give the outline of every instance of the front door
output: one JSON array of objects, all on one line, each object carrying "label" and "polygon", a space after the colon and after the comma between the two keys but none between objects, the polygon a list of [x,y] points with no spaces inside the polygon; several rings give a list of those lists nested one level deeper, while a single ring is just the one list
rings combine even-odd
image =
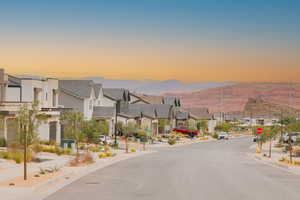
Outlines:
[{"label": "front door", "polygon": [[49,130],[50,134],[49,132],[50,137],[50,141],[56,141],[57,137],[57,123],[55,120],[54,122],[50,122],[49,125],[50,126]]}]

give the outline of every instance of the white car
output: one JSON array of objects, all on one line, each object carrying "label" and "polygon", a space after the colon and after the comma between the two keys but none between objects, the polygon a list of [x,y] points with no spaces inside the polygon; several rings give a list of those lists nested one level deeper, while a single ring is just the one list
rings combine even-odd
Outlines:
[{"label": "white car", "polygon": [[291,133],[285,133],[283,136],[283,141],[287,143],[289,142],[289,138],[291,137],[291,142],[294,143],[297,141],[297,138],[300,138],[300,132],[295,132]]},{"label": "white car", "polygon": [[99,135],[98,137],[101,141],[102,142],[106,141],[108,145],[109,144],[113,144],[114,142],[113,138],[112,140],[110,136],[103,135]]},{"label": "white car", "polygon": [[218,136],[218,138],[219,140],[224,139],[228,140],[229,138],[229,134],[225,132],[221,132]]}]

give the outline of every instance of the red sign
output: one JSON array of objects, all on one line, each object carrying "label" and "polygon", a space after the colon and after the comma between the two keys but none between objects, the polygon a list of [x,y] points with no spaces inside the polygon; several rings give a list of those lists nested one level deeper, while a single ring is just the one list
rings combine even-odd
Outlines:
[{"label": "red sign", "polygon": [[263,134],[263,130],[264,132],[263,128],[257,128],[257,132],[256,130],[257,135],[259,135]]}]

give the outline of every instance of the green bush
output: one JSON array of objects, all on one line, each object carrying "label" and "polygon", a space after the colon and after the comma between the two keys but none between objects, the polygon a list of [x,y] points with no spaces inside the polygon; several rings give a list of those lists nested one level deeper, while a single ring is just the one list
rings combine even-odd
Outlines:
[{"label": "green bush", "polygon": [[216,133],[215,133],[211,136],[215,139],[218,139],[219,135]]},{"label": "green bush", "polygon": [[174,138],[169,138],[168,140],[168,144],[171,145],[175,145],[176,143],[176,139]]},{"label": "green bush", "polygon": [[137,151],[135,148],[131,148],[130,150],[133,154],[134,153]]},{"label": "green bush", "polygon": [[7,145],[6,140],[4,137],[0,137],[0,147],[6,147],[6,143]]}]

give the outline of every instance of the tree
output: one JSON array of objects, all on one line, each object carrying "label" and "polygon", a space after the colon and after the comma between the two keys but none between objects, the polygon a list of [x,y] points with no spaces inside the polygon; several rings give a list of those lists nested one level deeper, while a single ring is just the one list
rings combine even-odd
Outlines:
[{"label": "tree", "polygon": [[27,152],[28,146],[38,139],[38,135],[37,130],[41,123],[48,118],[46,115],[42,114],[39,112],[38,103],[36,102],[30,105],[26,104],[22,105],[19,110],[17,114],[16,120],[18,125],[17,142],[24,146],[24,180],[27,180]]},{"label": "tree", "polygon": [[129,149],[128,138],[134,135],[137,131],[137,127],[135,123],[131,122],[130,121],[127,125],[123,126],[123,135],[125,139],[125,145],[126,153],[130,152],[129,151]]},{"label": "tree", "polygon": [[206,120],[199,120],[196,125],[197,126],[197,130],[203,132],[203,136],[205,133],[208,129],[208,124]]},{"label": "tree", "polygon": [[219,131],[228,132],[232,129],[232,124],[226,122],[218,124],[215,128],[215,130]]},{"label": "tree", "polygon": [[188,129],[192,130],[196,130],[197,129],[197,125],[195,121],[196,120],[190,119],[187,121]]},{"label": "tree", "polygon": [[61,116],[61,120],[63,121],[64,125],[64,131],[66,135],[66,138],[73,139],[76,141],[77,157],[78,159],[79,155],[79,144],[80,142],[84,142],[85,138],[85,135],[84,135],[82,130],[83,126],[83,115],[81,112],[75,111],[67,111],[69,112],[64,112]]},{"label": "tree", "polygon": [[170,120],[168,119],[158,119],[158,123],[159,133],[164,133],[165,129],[166,126],[169,125],[170,125]]},{"label": "tree", "polygon": [[265,133],[268,140],[269,139],[269,156],[271,159],[272,151],[272,141],[277,135],[280,131],[280,128],[277,126],[271,126],[273,127],[266,128],[264,135]]},{"label": "tree", "polygon": [[82,132],[84,136],[86,142],[89,143],[97,143],[98,137],[100,131],[101,125],[98,121],[94,120],[86,120],[88,121],[84,121],[83,124]]}]

